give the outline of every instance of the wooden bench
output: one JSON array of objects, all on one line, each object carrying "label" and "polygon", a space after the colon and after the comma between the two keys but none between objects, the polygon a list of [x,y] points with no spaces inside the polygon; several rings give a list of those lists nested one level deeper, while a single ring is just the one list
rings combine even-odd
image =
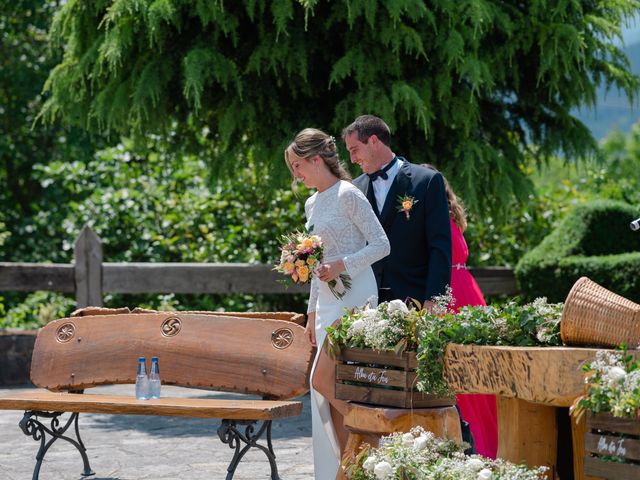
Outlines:
[{"label": "wooden bench", "polygon": [[[25,434],[40,442],[32,479],[37,479],[45,455],[57,439],[65,440],[77,448],[84,464],[83,476],[93,475],[79,431],[78,419],[80,412],[213,418],[223,420],[217,432],[221,441],[235,450],[225,477],[231,480],[240,461],[251,447],[261,449],[269,460],[272,480],[279,479],[271,437],[271,420],[298,415],[302,412],[302,402],[287,400],[308,392],[308,378],[315,350],[304,335],[304,328],[292,321],[215,315],[204,313],[148,312],[79,316],[54,321],[39,330],[32,358],[31,379],[34,384],[48,390],[0,397],[0,409],[25,410],[20,427]],[[259,395],[264,398],[230,400],[186,398],[162,398],[155,400],[136,400],[132,389],[131,397],[83,393],[85,389],[100,385],[135,383],[138,356],[159,356],[162,384]],[[66,413],[72,414],[65,422],[60,417]],[[266,444],[257,443],[265,435]],[[75,439],[66,434],[75,431]]]}]

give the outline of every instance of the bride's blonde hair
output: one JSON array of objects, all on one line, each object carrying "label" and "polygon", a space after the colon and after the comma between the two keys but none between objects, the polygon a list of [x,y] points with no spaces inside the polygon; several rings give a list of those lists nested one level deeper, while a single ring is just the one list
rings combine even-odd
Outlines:
[{"label": "bride's blonde hair", "polygon": [[[467,214],[462,200],[455,194],[446,178],[443,175],[443,179],[446,193],[448,198],[449,214],[452,219],[462,232],[466,231],[467,225]],[[434,171],[439,172],[434,166],[426,163],[422,165]]]},{"label": "bride's blonde hair", "polygon": [[[294,139],[284,151],[284,155],[285,163],[293,176],[293,171],[289,161],[289,154],[292,153],[308,161],[312,157],[319,155],[322,159],[333,175],[342,180],[351,181],[351,176],[338,156],[335,138],[318,129],[312,128],[306,128],[299,132]],[[294,177],[291,188],[296,189],[297,183]]]}]

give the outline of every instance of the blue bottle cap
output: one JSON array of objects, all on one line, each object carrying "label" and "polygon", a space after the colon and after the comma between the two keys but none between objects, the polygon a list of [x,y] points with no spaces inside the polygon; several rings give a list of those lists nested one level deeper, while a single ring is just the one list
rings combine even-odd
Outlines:
[{"label": "blue bottle cap", "polygon": [[152,356],[152,363],[154,361],[158,361],[158,357],[154,356],[153,358]]},{"label": "blue bottle cap", "polygon": [[141,357],[143,356],[139,357],[139,362],[143,362],[145,361],[145,357]]}]

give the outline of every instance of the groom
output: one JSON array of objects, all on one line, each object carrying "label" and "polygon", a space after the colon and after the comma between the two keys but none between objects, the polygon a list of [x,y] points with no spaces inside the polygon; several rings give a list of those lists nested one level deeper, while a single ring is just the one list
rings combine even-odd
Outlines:
[{"label": "groom", "polygon": [[447,196],[441,174],[430,169],[410,163],[405,159],[394,154],[390,147],[390,129],[383,120],[372,115],[362,115],[344,129],[342,135],[352,162],[358,164],[364,173],[352,182],[367,196],[386,233],[391,245],[391,254],[372,265],[379,290],[379,302],[401,299],[414,298],[431,309],[433,297],[444,293],[450,282],[451,270],[451,234]]},{"label": "groom", "polygon": [[[379,291],[379,302],[401,299],[413,298],[421,302],[429,310],[433,305],[432,298],[445,293],[451,277],[451,235],[448,202],[442,176],[439,172],[409,163],[406,159],[396,156],[390,148],[390,129],[382,119],[372,115],[362,115],[344,129],[342,135],[352,162],[358,164],[364,173],[352,182],[367,196],[387,235],[391,248],[391,254],[372,265]],[[473,438],[468,423],[461,419],[462,439],[472,446],[465,453],[475,453]]]}]

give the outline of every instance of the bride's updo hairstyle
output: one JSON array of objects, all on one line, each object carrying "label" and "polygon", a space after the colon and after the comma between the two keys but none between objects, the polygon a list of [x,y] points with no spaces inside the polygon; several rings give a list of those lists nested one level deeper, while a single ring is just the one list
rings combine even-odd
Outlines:
[{"label": "bride's updo hairstyle", "polygon": [[[306,128],[298,133],[291,144],[285,149],[284,156],[286,164],[293,176],[293,172],[289,159],[289,155],[293,154],[308,161],[313,157],[319,155],[332,174],[341,180],[351,181],[351,176],[344,166],[338,156],[335,138],[318,129],[310,128]],[[295,177],[292,183],[292,188],[296,191],[297,183]]]}]

